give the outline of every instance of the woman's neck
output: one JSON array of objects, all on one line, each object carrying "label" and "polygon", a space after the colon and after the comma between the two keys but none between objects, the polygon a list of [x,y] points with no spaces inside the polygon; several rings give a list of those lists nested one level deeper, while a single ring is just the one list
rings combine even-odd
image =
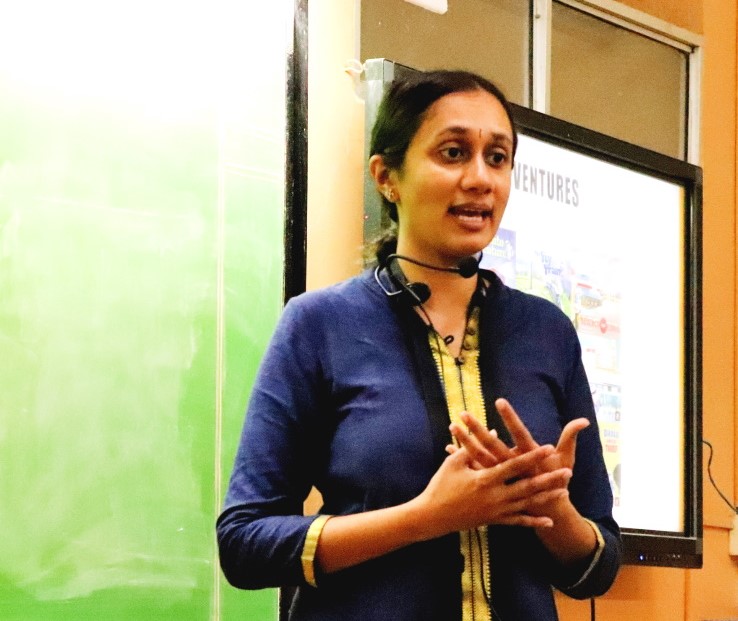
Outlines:
[{"label": "woman's neck", "polygon": [[[450,341],[449,348],[456,356],[463,339],[463,335],[466,325],[468,308],[473,294],[477,286],[477,276],[465,278],[457,273],[440,271],[420,266],[405,260],[399,259],[399,264],[408,282],[423,282],[429,286],[431,293],[430,298],[418,310],[421,317],[426,321],[430,320],[431,324],[442,338],[453,337]],[[445,264],[426,261],[430,264],[440,267],[452,267]],[[416,258],[413,254],[407,253],[412,258]]]}]

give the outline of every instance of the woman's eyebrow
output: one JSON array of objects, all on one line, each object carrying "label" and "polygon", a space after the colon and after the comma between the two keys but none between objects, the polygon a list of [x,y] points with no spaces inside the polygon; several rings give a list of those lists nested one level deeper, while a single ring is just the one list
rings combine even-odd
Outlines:
[{"label": "woman's eyebrow", "polygon": [[[449,134],[462,137],[467,136],[473,131],[470,128],[462,126],[453,126],[446,128],[440,132],[440,137]],[[495,131],[489,133],[489,138],[496,143],[505,143],[512,145],[513,141],[510,135],[504,132],[493,132]],[[479,128],[479,137],[482,138],[483,130]]]}]

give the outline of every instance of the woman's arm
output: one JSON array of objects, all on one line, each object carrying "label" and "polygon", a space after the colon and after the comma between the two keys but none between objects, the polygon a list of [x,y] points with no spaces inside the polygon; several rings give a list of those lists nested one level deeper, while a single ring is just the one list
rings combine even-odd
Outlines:
[{"label": "woman's arm", "polygon": [[235,586],[248,589],[300,584],[305,582],[301,558],[306,535],[316,516],[302,516],[303,502],[315,480],[315,447],[318,442],[317,412],[321,412],[320,391],[320,363],[315,353],[319,332],[305,302],[293,299],[286,306],[260,365],[249,400],[245,421],[222,512],[216,524],[221,566],[228,581]]}]

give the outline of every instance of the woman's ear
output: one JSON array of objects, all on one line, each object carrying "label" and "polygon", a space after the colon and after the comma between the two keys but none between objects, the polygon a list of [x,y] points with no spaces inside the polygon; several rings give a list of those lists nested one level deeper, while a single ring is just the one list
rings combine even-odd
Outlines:
[{"label": "woman's ear", "polygon": [[391,176],[391,169],[386,166],[383,158],[380,154],[376,154],[370,157],[368,164],[370,174],[374,180],[377,190],[389,200],[393,201],[395,194],[394,185]]}]

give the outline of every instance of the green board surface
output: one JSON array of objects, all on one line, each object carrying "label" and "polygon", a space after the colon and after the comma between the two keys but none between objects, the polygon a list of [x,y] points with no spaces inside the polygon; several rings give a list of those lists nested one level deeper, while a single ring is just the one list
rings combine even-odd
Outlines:
[{"label": "green board surface", "polygon": [[[276,618],[276,591],[239,592],[225,584],[218,570],[214,526],[235,453],[248,394],[264,348],[281,309],[283,269],[284,101],[284,48],[281,36],[273,36],[262,72],[235,71],[254,53],[247,28],[226,27],[228,14],[209,21],[194,13],[188,27],[139,64],[111,54],[121,41],[106,42],[116,23],[90,37],[60,28],[59,49],[50,41],[11,39],[12,30],[28,26],[21,11],[13,24],[3,17],[0,69],[0,387],[0,618],[5,621],[96,620],[231,620],[270,621]],[[230,43],[210,59],[195,35],[209,27]],[[278,35],[284,31],[283,16],[262,16],[261,29]],[[44,70],[19,62],[43,44]],[[81,36],[89,45],[85,57],[64,58],[74,46]],[[66,66],[84,58],[83,73],[65,76]],[[70,10],[67,24],[91,22]]]}]

